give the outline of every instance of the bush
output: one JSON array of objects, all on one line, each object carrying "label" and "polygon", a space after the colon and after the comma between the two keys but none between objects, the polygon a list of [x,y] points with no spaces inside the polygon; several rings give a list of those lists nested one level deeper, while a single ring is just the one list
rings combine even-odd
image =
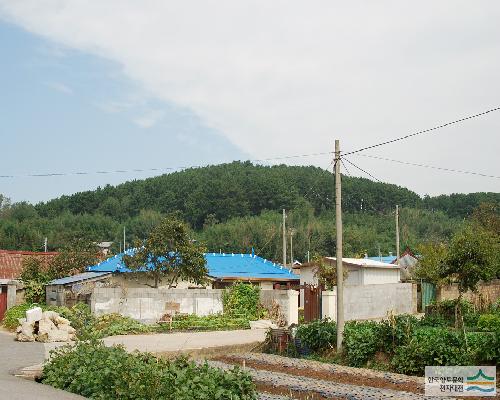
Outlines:
[{"label": "bush", "polygon": [[492,332],[500,331],[500,315],[496,314],[484,314],[480,316],[478,320],[477,325],[478,330]]},{"label": "bush", "polygon": [[252,400],[257,398],[255,387],[249,375],[236,367],[228,371],[224,371],[205,365],[198,365],[183,358],[171,361],[157,358],[150,354],[144,353],[129,354],[121,347],[105,347],[102,342],[91,341],[89,342],[79,342],[74,348],[64,347],[54,352],[50,360],[43,368],[43,383],[90,398],[105,400],[120,399],[124,400],[171,399],[186,400],[229,399]]},{"label": "bush", "polygon": [[[249,320],[246,318],[239,318],[226,316],[222,314],[213,314],[205,316],[198,316],[194,314],[182,315],[175,317],[172,323],[172,330],[220,330],[243,329],[249,329]],[[165,331],[170,330],[170,325],[167,323],[158,326],[156,329],[160,331]]]},{"label": "bush", "polygon": [[239,282],[233,285],[228,289],[224,290],[222,297],[224,313],[225,315],[233,317],[244,317],[250,320],[262,318],[263,310],[260,304],[260,287],[245,283]]},{"label": "bush", "polygon": [[4,318],[2,322],[4,327],[10,330],[14,330],[18,327],[19,323],[18,318],[25,318],[27,314],[25,314],[27,310],[33,307],[39,306],[38,304],[22,303],[24,304],[17,305],[10,308],[5,312]]},{"label": "bush", "polygon": [[[426,317],[431,316],[435,318],[440,317],[449,322],[447,324],[451,326],[455,324],[455,307],[459,299],[455,299],[451,300],[445,300],[431,304],[426,311]],[[475,326],[479,317],[479,313],[475,309],[474,305],[470,302],[462,298],[459,305],[459,308],[464,320],[464,325],[471,327]]]},{"label": "bush", "polygon": [[91,336],[99,338],[116,335],[147,333],[152,331],[152,327],[141,323],[129,317],[127,317],[114,313],[102,315],[96,318],[92,325],[90,332]]},{"label": "bush", "polygon": [[470,358],[474,365],[483,365],[493,363],[497,365],[500,363],[500,330],[495,332],[469,332],[466,334],[469,353]]},{"label": "bush", "polygon": [[395,347],[407,344],[409,341],[415,329],[420,323],[416,316],[404,314],[393,316],[383,321],[379,324],[380,332],[380,338],[381,350],[388,352],[393,352]]},{"label": "bush", "polygon": [[392,367],[397,373],[423,375],[426,365],[442,366],[449,365],[469,365],[470,359],[469,355],[465,350],[465,344],[463,334],[444,328],[421,328],[416,330],[408,344],[395,348],[395,354],[391,362]]},{"label": "bush", "polygon": [[316,352],[320,352],[333,349],[336,347],[337,336],[336,323],[327,319],[310,322],[311,323],[300,325],[297,329],[295,337],[300,340],[302,346],[306,347],[311,350]]},{"label": "bush", "polygon": [[350,366],[359,367],[364,366],[371,357],[375,355],[376,352],[383,348],[383,337],[384,339],[383,325],[372,321],[360,322],[353,322],[355,321],[345,323],[343,346],[344,344],[345,356]]}]

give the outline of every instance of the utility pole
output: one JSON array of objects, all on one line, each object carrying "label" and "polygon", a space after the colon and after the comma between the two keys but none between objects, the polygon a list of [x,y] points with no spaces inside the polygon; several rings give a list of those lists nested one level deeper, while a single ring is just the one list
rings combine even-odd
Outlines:
[{"label": "utility pole", "polygon": [[341,196],[341,180],[340,167],[341,163],[340,152],[340,147],[339,140],[335,140],[335,199],[336,221],[336,261],[337,283],[337,351],[341,351],[342,347],[344,327],[344,315],[343,292],[343,271],[342,252],[343,236],[342,219]]},{"label": "utility pole", "polygon": [[295,230],[293,228],[291,229],[290,230],[290,266],[292,269],[294,265],[293,248],[293,235],[295,234]]},{"label": "utility pole", "polygon": [[286,266],[286,254],[287,250],[286,237],[286,211],[287,210],[283,209],[283,218],[282,225],[283,245],[283,266],[287,267]]},{"label": "utility pole", "polygon": [[400,251],[400,245],[399,240],[400,242],[399,233],[399,207],[400,206],[396,205],[396,217],[395,215],[396,221],[396,254],[397,256],[396,263],[399,267]]},{"label": "utility pole", "polygon": [[126,229],[124,225],[123,232],[123,252],[127,251],[126,250]]},{"label": "utility pole", "polygon": [[47,237],[45,237],[44,242],[44,252],[48,252],[47,251],[48,240]]}]

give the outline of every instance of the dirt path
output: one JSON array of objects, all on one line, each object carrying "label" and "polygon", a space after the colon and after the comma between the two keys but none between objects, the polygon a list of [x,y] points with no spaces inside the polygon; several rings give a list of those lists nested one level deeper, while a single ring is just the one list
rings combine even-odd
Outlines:
[{"label": "dirt path", "polygon": [[251,374],[260,392],[266,392],[275,395],[284,395],[288,398],[313,400],[320,399],[369,399],[373,400],[392,399],[431,399],[431,397],[424,397],[423,379],[396,374],[346,367],[330,364],[257,353],[245,353],[222,356],[211,362],[215,366],[227,368],[233,365],[245,365],[245,369]]}]

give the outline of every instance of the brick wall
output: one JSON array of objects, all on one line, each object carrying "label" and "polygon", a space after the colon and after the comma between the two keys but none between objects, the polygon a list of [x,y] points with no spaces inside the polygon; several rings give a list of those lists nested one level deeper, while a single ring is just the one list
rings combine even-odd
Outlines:
[{"label": "brick wall", "polygon": [[[463,297],[477,306],[487,306],[500,298],[500,280],[496,279],[488,283],[483,283],[479,285],[477,293],[469,292],[465,293]],[[454,285],[443,286],[437,289],[436,297],[438,301],[450,299],[455,299],[459,297],[458,284],[452,284]]]}]

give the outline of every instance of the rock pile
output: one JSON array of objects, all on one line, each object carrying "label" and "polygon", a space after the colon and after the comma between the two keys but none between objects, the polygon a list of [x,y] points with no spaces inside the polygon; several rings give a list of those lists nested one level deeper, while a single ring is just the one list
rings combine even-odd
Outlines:
[{"label": "rock pile", "polygon": [[27,311],[25,319],[20,320],[21,325],[17,329],[17,333],[16,340],[23,342],[31,342],[35,341],[42,342],[67,342],[75,339],[75,329],[70,325],[70,321],[62,317],[57,313],[53,311],[48,311],[42,312],[41,308],[37,307]]}]

